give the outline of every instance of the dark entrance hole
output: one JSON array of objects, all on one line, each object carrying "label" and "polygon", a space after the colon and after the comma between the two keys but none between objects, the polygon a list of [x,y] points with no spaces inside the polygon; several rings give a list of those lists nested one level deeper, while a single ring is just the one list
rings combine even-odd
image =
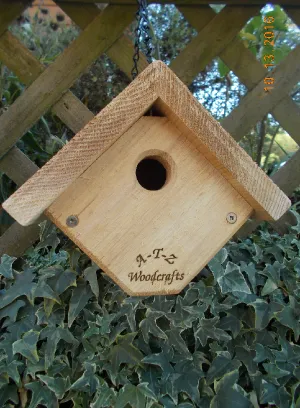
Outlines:
[{"label": "dark entrance hole", "polygon": [[136,169],[136,176],[139,183],[142,187],[148,190],[159,190],[165,185],[167,177],[167,171],[163,164],[157,159],[152,157],[148,157],[140,161]]}]

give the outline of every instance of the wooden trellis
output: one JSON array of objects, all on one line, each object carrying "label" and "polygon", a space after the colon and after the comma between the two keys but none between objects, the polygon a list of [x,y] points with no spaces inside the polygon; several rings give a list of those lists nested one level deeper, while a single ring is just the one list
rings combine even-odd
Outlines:
[{"label": "wooden trellis", "polygon": [[[100,54],[105,53],[129,78],[132,66],[133,44],[123,32],[135,18],[136,0],[105,0],[107,5],[103,10],[96,5],[100,0],[56,0],[59,6],[82,30],[80,36],[46,69],[17,38],[7,28],[28,6],[28,1],[7,1],[0,1],[0,59],[28,88],[0,118],[0,170],[20,186],[39,168],[14,145],[35,122],[50,108],[73,132],[77,132],[94,117],[87,107],[68,90],[72,84]],[[189,85],[197,75],[216,57],[220,57],[247,88],[248,92],[239,105],[222,122],[223,127],[238,141],[260,120],[270,112],[273,116],[298,144],[300,144],[300,109],[290,96],[292,89],[300,80],[300,46],[296,47],[276,68],[272,74],[276,85],[270,94],[264,91],[264,79],[267,75],[266,70],[239,38],[238,34],[250,18],[258,14],[264,3],[258,0],[248,1],[213,1],[228,5],[217,15],[209,5],[207,0],[172,0],[154,2],[175,4],[198,33],[171,63],[170,67],[182,81]],[[20,255],[38,237],[38,226],[23,227],[16,223],[0,237],[0,254]],[[300,150],[273,176],[273,179],[286,194],[291,194],[300,184]],[[280,4],[296,24],[300,25],[300,9],[299,0],[280,0]],[[145,57],[141,56],[138,69],[142,71],[147,65]],[[277,224],[277,228],[284,224],[289,217],[285,216]]]}]

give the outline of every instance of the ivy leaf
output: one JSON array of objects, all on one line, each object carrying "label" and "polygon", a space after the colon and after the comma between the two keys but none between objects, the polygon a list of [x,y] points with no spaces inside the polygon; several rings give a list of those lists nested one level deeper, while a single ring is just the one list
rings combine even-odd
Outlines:
[{"label": "ivy leaf", "polygon": [[114,407],[115,405],[116,396],[117,394],[114,389],[109,387],[105,380],[102,379],[102,378],[98,378],[100,383],[97,389],[97,392],[91,404],[91,408],[99,408]]},{"label": "ivy leaf", "polygon": [[217,382],[215,387],[216,393],[215,397],[212,399],[211,403],[210,408],[220,408],[218,407],[227,408],[250,408],[252,404],[250,402],[242,393],[236,390],[235,385],[239,377],[238,369],[229,373],[225,374],[223,378],[218,382]]},{"label": "ivy leaf", "polygon": [[73,289],[72,296],[70,302],[68,316],[68,327],[71,327],[75,319],[81,311],[87,304],[90,299],[93,295],[93,294],[90,288],[84,280],[80,279],[79,278],[77,285],[77,287]]},{"label": "ivy leaf", "polygon": [[97,316],[96,319],[97,326],[99,326],[99,334],[103,335],[111,332],[111,325],[112,321],[116,318],[116,315],[112,313],[109,314],[105,309],[104,311],[104,315],[102,316]]},{"label": "ivy leaf", "polygon": [[42,340],[47,338],[47,342],[45,350],[45,365],[46,369],[50,367],[54,361],[56,349],[58,344],[61,339],[68,343],[73,344],[76,346],[78,342],[72,334],[67,328],[59,327],[53,327],[49,326],[42,330],[41,335]]},{"label": "ivy leaf", "polygon": [[222,264],[224,263],[228,256],[228,252],[227,252],[226,248],[222,248],[209,263],[208,265],[213,274],[213,275],[216,281],[218,277],[220,277],[224,273],[224,269]]},{"label": "ivy leaf", "polygon": [[256,343],[256,355],[253,361],[257,363],[260,363],[266,360],[269,360],[271,363],[274,359],[274,356],[269,348],[258,343],[257,345]]},{"label": "ivy leaf", "polygon": [[165,313],[165,314],[170,312],[174,305],[175,301],[166,299],[166,296],[155,296],[153,302],[151,303],[147,303],[147,306],[151,309],[153,309],[157,311]]},{"label": "ivy leaf", "polygon": [[182,337],[180,333],[184,330],[183,329],[179,329],[171,325],[171,329],[166,331],[166,333],[168,337],[168,342],[169,346],[173,346],[175,351],[177,352],[186,358],[190,358],[190,353],[187,347],[185,342]]},{"label": "ivy leaf", "polygon": [[160,367],[162,372],[162,381],[166,381],[169,377],[174,371],[173,367],[170,363],[173,357],[174,353],[172,348],[167,348],[166,346],[162,346],[162,352],[160,353],[155,354],[151,354],[145,357],[142,361],[146,363],[156,365]]},{"label": "ivy leaf", "polygon": [[264,270],[264,271],[260,272],[260,274],[265,276],[268,278],[262,290],[262,296],[264,296],[271,293],[275,290],[277,289],[280,284],[280,277],[282,266],[277,260],[273,265],[268,264]]},{"label": "ivy leaf", "polygon": [[276,362],[285,362],[290,363],[296,365],[299,363],[300,359],[300,346],[295,345],[290,343],[285,339],[280,337],[279,341],[281,346],[281,350],[279,351],[274,349],[272,352],[276,358]]},{"label": "ivy leaf", "polygon": [[33,293],[35,298],[39,297],[51,300],[57,303],[60,303],[60,300],[58,296],[57,295],[47,283],[42,279],[41,278],[35,287],[35,288]]},{"label": "ivy leaf", "polygon": [[111,360],[112,366],[112,374],[115,376],[117,373],[121,364],[124,363],[135,365],[139,365],[144,356],[132,343],[137,333],[130,333],[123,336],[117,336],[117,344],[111,347],[111,349],[108,353],[107,358]]},{"label": "ivy leaf", "polygon": [[120,391],[116,400],[115,408],[124,408],[128,403],[133,407],[146,408],[147,401],[152,400],[157,401],[155,394],[149,389],[147,383],[142,383],[136,386],[131,384],[126,384]]},{"label": "ivy leaf", "polygon": [[65,308],[60,305],[58,305],[54,303],[54,307],[53,307],[49,316],[45,309],[46,309],[45,302],[46,299],[44,299],[44,307],[40,307],[35,314],[38,320],[37,324],[40,325],[44,326],[46,325],[50,326],[55,327],[58,325],[60,326],[64,326],[65,314]]},{"label": "ivy leaf", "polygon": [[91,364],[93,363],[85,362],[84,365],[85,370],[83,374],[78,380],[74,382],[70,388],[70,390],[82,391],[87,392],[91,395],[95,393],[99,385],[99,379],[96,375],[96,364]]},{"label": "ivy leaf", "polygon": [[[4,367],[4,373],[5,371],[12,380],[20,387],[22,386],[22,383],[20,377],[19,371],[19,367],[23,367],[24,366],[23,362],[14,360],[12,361]],[[0,372],[2,371],[0,366]]]},{"label": "ivy leaf", "polygon": [[183,299],[180,295],[177,299],[174,312],[166,314],[167,318],[171,321],[174,326],[184,328],[188,328],[192,327],[193,322],[197,320],[198,318],[202,317],[207,308],[207,304],[202,304],[202,302],[198,302],[197,304],[190,305],[194,300],[195,302],[195,297],[194,293],[197,293],[197,298],[199,298],[199,291],[193,291],[189,290]]},{"label": "ivy leaf", "polygon": [[0,389],[4,387],[8,384],[9,384],[9,378],[7,374],[6,373],[2,373],[0,376]]},{"label": "ivy leaf", "polygon": [[167,338],[166,334],[159,328],[156,322],[156,320],[162,316],[164,315],[160,312],[152,311],[151,310],[147,310],[145,318],[141,321],[140,326],[141,331],[144,338],[145,342],[149,343],[149,333],[159,338],[166,340]]},{"label": "ivy leaf", "polygon": [[223,264],[226,260],[228,257],[228,252],[226,248],[222,248],[215,256],[212,260],[212,264]]},{"label": "ivy leaf", "polygon": [[13,354],[14,354],[18,353],[22,355],[33,363],[38,362],[39,358],[37,350],[37,342],[39,338],[40,333],[36,331],[31,330],[24,334],[23,338],[14,342],[12,346],[13,350]]},{"label": "ivy leaf", "polygon": [[34,298],[33,294],[36,287],[36,283],[33,283],[34,276],[33,273],[33,269],[28,269],[21,273],[14,272],[15,281],[13,285],[6,291],[5,291],[3,296],[1,296],[0,301],[0,309],[1,309],[13,302],[16,299],[21,296],[26,296],[31,303],[33,303],[33,298]]},{"label": "ivy leaf", "polygon": [[177,401],[179,392],[184,392],[194,401],[198,404],[200,403],[199,384],[200,379],[204,377],[205,375],[202,368],[203,363],[208,363],[208,361],[203,357],[202,353],[196,353],[192,356],[192,360],[187,360],[177,363],[175,367],[174,372],[168,380],[167,385],[167,390],[173,398],[173,400]]},{"label": "ivy leaf", "polygon": [[219,352],[212,362],[207,374],[206,380],[208,384],[212,384],[214,381],[219,379],[225,375],[226,374],[239,368],[241,364],[238,360],[233,359],[228,351],[223,351],[225,352]]},{"label": "ivy leaf", "polygon": [[283,262],[284,257],[283,252],[284,254],[284,249],[279,245],[273,245],[272,247],[266,248],[265,247],[264,253],[267,254],[272,254],[276,260],[277,263],[279,264]]},{"label": "ivy leaf", "polygon": [[289,371],[283,370],[279,368],[276,364],[272,363],[264,363],[263,366],[267,373],[267,379],[274,384],[279,386],[280,385],[277,380],[279,378],[285,377],[285,376],[289,375]]},{"label": "ivy leaf", "polygon": [[6,407],[7,405],[5,404],[9,401],[10,401],[16,404],[16,405],[19,404],[18,388],[14,385],[7,385],[1,388],[0,397],[0,406],[2,407]]},{"label": "ivy leaf", "polygon": [[49,285],[57,295],[60,295],[66,291],[66,289],[72,286],[76,286],[76,280],[77,276],[76,273],[69,269],[65,270],[59,265],[57,265],[45,269],[44,268],[43,273],[50,273],[53,275],[46,281]]},{"label": "ivy leaf", "polygon": [[5,318],[3,317],[8,317],[8,319],[3,324],[3,328],[7,326],[12,322],[15,322],[17,318],[19,309],[26,305],[26,303],[22,300],[16,300],[16,301],[10,304],[3,308],[0,312],[0,319]]},{"label": "ivy leaf", "polygon": [[64,378],[60,377],[51,377],[44,375],[37,375],[38,378],[52,391],[53,391],[58,399],[62,399],[64,397],[65,393],[70,387],[70,381],[69,377]]},{"label": "ivy leaf", "polygon": [[273,302],[269,303],[261,299],[257,299],[256,301],[251,304],[251,306],[253,306],[255,310],[255,327],[257,330],[261,330],[267,327],[271,319],[275,317],[275,313],[281,310],[283,306],[277,303]]},{"label": "ivy leaf", "polygon": [[40,381],[36,381],[31,383],[25,384],[25,388],[31,391],[32,393],[30,404],[27,408],[35,408],[42,404],[48,407],[48,406],[53,407],[57,406],[57,400],[53,392],[51,391],[46,387],[42,385]]},{"label": "ivy leaf", "polygon": [[40,238],[40,242],[38,244],[35,248],[36,251],[39,251],[41,249],[47,249],[47,247],[51,247],[53,252],[56,249],[60,242],[60,241],[57,235],[57,230],[55,225],[50,222],[50,221],[46,220],[40,224],[41,226]]},{"label": "ivy leaf", "polygon": [[8,279],[14,279],[12,265],[17,258],[13,257],[11,257],[5,254],[1,257],[0,270],[0,275],[1,275]]},{"label": "ivy leaf", "polygon": [[300,366],[295,368],[293,373],[295,377],[299,380],[300,380]]},{"label": "ivy leaf", "polygon": [[97,265],[93,264],[93,265],[85,269],[84,274],[84,279],[88,282],[89,282],[91,289],[96,297],[97,299],[99,296],[99,287],[98,283],[97,272],[99,269],[99,268]]},{"label": "ivy leaf", "polygon": [[231,336],[227,334],[224,330],[217,328],[216,327],[219,321],[219,317],[217,317],[210,319],[206,319],[204,318],[200,319],[198,328],[195,332],[195,336],[200,342],[203,347],[205,347],[208,339],[214,339],[220,341],[226,341],[226,342],[231,340]]},{"label": "ivy leaf", "polygon": [[236,352],[236,358],[242,362],[245,365],[250,376],[256,374],[257,370],[257,365],[254,361],[255,355],[255,351],[251,349],[246,345],[242,346],[236,346],[235,350]]},{"label": "ivy leaf", "polygon": [[255,264],[251,262],[252,263],[247,264],[246,262],[242,261],[241,264],[241,271],[246,273],[250,283],[252,289],[255,294],[256,292],[256,277],[257,273],[256,269]]},{"label": "ivy leaf", "polygon": [[291,296],[290,297],[290,302],[288,306],[284,307],[282,311],[276,313],[275,316],[278,321],[283,325],[288,327],[292,329],[294,333],[295,339],[297,342],[300,334],[299,313],[300,304]]},{"label": "ivy leaf", "polygon": [[236,338],[240,332],[241,329],[243,325],[242,324],[240,320],[236,317],[230,314],[227,314],[227,316],[221,318],[220,322],[218,326],[219,328],[223,330],[227,330],[232,332],[233,338]]},{"label": "ivy leaf", "polygon": [[161,378],[161,372],[158,367],[152,366],[151,365],[145,368],[147,369],[138,372],[139,376],[139,383],[143,383],[144,382],[148,383],[148,387],[153,391],[156,396],[160,395],[161,391],[161,387],[159,379]]},{"label": "ivy leaf", "polygon": [[276,407],[283,408],[290,408],[291,398],[290,394],[288,393],[284,387],[277,388],[275,385],[269,383],[264,380],[262,382],[262,389],[260,399],[260,404],[268,404],[273,405],[273,403]]},{"label": "ivy leaf", "polygon": [[225,269],[221,270],[212,270],[213,274],[221,289],[222,293],[241,292],[248,294],[251,294],[250,288],[249,288],[243,275],[238,265],[231,262],[228,262]]}]

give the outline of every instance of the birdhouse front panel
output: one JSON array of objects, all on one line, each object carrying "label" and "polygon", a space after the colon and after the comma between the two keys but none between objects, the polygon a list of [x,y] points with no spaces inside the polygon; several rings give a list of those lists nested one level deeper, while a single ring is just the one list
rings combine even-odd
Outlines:
[{"label": "birdhouse front panel", "polygon": [[180,292],[187,284],[242,225],[251,214],[252,208],[245,200],[201,153],[192,141],[187,139],[167,118],[147,116],[142,117],[83,173],[47,210],[46,214],[108,274],[128,293],[133,295],[172,294]]},{"label": "birdhouse front panel", "polygon": [[[3,203],[3,208],[22,225],[26,226],[36,222],[43,212],[48,216],[84,251],[128,293],[135,295],[170,294],[179,293],[252,214],[256,219],[277,220],[287,211],[291,204],[289,199],[268,177],[235,141],[192,95],[187,88],[161,60],[151,64],[119,95],[92,120],[40,170]],[[151,108],[162,117],[143,116]]]}]

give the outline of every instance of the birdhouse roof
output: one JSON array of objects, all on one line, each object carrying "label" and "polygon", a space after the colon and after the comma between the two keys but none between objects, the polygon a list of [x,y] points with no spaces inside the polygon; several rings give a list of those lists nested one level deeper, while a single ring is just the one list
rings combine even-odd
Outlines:
[{"label": "birdhouse roof", "polygon": [[276,220],[282,216],[290,206],[290,200],[254,162],[249,156],[193,96],[188,89],[164,63],[157,61],[149,65],[131,84],[97,115],[65,146],[46,164],[11,196],[3,205],[4,209],[10,214],[22,225],[29,225],[36,221],[45,210],[100,156],[122,136],[131,126],[153,106],[159,114],[167,117],[185,136],[193,141],[201,152],[234,188],[250,205],[254,210],[254,214],[257,218],[269,220]]}]

